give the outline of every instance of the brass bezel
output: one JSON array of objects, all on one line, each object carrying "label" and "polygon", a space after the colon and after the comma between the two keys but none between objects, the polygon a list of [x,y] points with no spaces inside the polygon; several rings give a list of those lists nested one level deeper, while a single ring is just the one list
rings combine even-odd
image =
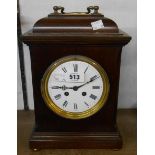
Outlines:
[{"label": "brass bezel", "polygon": [[[78,55],[73,55],[69,56],[63,57],[59,59],[50,65],[48,69],[46,71],[41,81],[41,93],[44,100],[46,104],[50,109],[51,110],[60,116],[65,118],[72,119],[81,119],[86,118],[94,114],[100,110],[103,107],[107,100],[109,94],[110,86],[108,77],[105,71],[98,63],[91,59],[87,57]],[[60,108],[53,102],[48,93],[48,81],[51,74],[55,68],[63,63],[67,62],[69,61],[83,61],[90,64],[91,65],[97,69],[100,74],[104,84],[104,89],[101,97],[97,104],[90,109],[87,110],[83,112],[79,112],[73,113],[75,112],[69,112],[64,110]]]}]

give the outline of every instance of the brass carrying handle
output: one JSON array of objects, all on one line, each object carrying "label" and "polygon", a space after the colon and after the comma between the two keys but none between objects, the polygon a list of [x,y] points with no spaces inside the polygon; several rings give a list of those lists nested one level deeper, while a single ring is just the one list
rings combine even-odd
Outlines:
[{"label": "brass carrying handle", "polygon": [[[54,10],[53,14],[56,15],[58,15],[67,14],[65,15],[70,14],[85,14],[98,15],[101,14],[97,11],[99,10],[99,6],[91,6],[87,7],[87,12],[70,12],[68,13],[64,12],[64,7],[58,6],[54,6],[53,9]],[[92,11],[93,9],[93,13]]]}]

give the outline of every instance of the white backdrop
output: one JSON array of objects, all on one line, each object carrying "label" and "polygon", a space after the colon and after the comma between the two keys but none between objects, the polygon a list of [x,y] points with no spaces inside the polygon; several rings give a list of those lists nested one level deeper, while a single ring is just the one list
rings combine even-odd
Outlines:
[{"label": "white backdrop", "polygon": [[[122,57],[120,77],[119,97],[118,102],[118,108],[135,108],[137,105],[137,45],[137,13],[137,4],[136,0],[79,0],[24,0],[20,0],[21,21],[22,31],[23,33],[27,31],[32,28],[33,24],[39,19],[46,16],[52,12],[52,7],[55,5],[59,5],[65,7],[65,12],[76,11],[86,11],[86,8],[91,5],[98,5],[100,8],[99,12],[103,13],[107,17],[112,19],[118,24],[119,28],[126,32],[132,36],[132,40],[128,45],[123,48]],[[24,56],[25,62],[26,76],[28,92],[28,100],[30,109],[34,109],[33,98],[32,82],[31,73],[31,68],[29,52],[28,47],[24,44]],[[23,109],[23,102],[21,101],[22,95],[20,80],[18,80],[18,88],[17,94],[18,98],[18,109]],[[20,78],[20,71],[18,68],[18,79]],[[19,68],[19,60],[18,62],[18,66]]]}]

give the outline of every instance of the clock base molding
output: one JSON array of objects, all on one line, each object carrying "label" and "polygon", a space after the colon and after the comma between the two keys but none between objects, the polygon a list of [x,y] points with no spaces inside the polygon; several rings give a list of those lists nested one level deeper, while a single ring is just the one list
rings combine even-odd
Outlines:
[{"label": "clock base molding", "polygon": [[121,149],[122,147],[122,140],[119,131],[111,132],[85,132],[87,133],[79,132],[39,132],[33,131],[29,143],[31,149],[35,151],[37,150],[44,149],[50,149],[48,148],[55,149],[79,149],[83,148],[95,149]]}]

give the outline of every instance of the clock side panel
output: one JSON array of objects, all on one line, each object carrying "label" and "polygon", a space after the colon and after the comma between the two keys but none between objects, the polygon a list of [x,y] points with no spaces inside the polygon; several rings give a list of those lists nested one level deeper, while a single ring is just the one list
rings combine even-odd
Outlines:
[{"label": "clock side panel", "polygon": [[[32,73],[33,91],[34,99],[35,115],[36,131],[62,131],[66,132],[73,131],[88,131],[86,130],[93,131],[115,131],[116,121],[117,104],[118,94],[119,80],[120,64],[121,52],[122,46],[104,46],[78,45],[80,46],[74,45],[57,45],[53,46],[49,45],[36,45],[34,46],[30,46],[31,61]],[[41,80],[47,68],[55,61],[60,58],[69,55],[79,55],[86,56],[94,60],[100,64],[105,70],[109,78],[110,86],[110,91],[108,99],[105,105],[102,109],[92,116],[84,119],[78,120],[72,120],[63,118],[59,116],[49,109],[45,103],[42,97],[40,89]]]}]

